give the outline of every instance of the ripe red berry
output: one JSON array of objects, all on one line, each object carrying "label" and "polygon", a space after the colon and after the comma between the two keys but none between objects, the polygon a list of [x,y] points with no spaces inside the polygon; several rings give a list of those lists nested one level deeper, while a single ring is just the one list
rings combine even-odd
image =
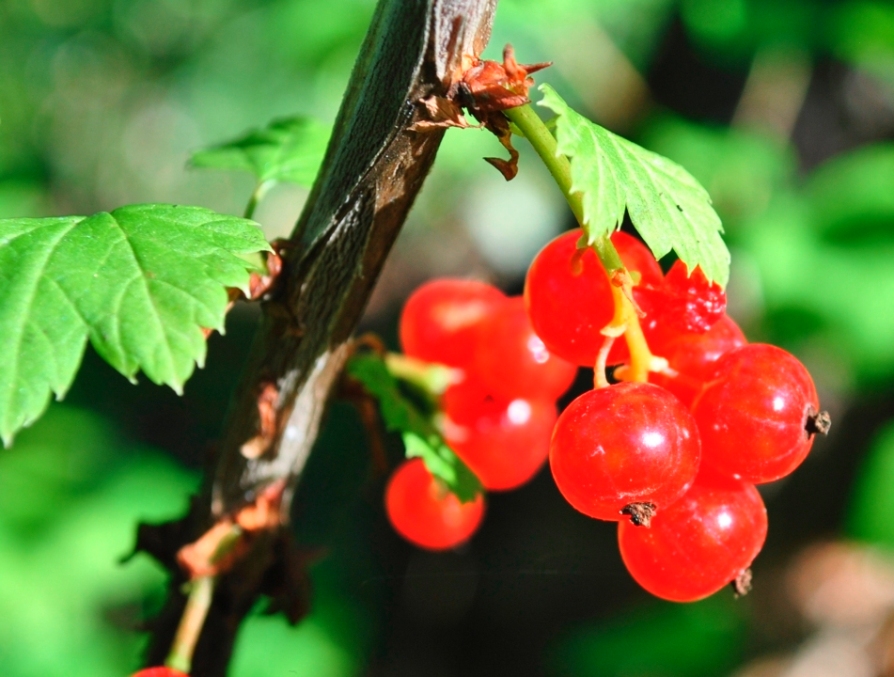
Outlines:
[{"label": "ripe red berry", "polygon": [[687,331],[706,331],[725,314],[727,301],[725,292],[717,283],[709,283],[700,266],[688,271],[683,261],[677,260],[666,275],[665,284],[673,293],[674,315]]},{"label": "ripe red berry", "polygon": [[[525,286],[525,301],[534,330],[550,352],[575,364],[592,367],[605,338],[600,331],[613,319],[614,305],[609,278],[592,249],[578,250],[577,243],[581,236],[581,230],[573,230],[551,241],[537,254],[528,271]],[[642,286],[659,286],[662,281],[662,274],[659,266],[647,248],[635,238],[617,231],[610,237],[626,266],[633,272],[639,273]],[[622,361],[627,355],[625,341],[616,341],[609,359],[609,363]]]},{"label": "ripe red berry", "polygon": [[641,307],[647,314],[646,327],[653,327],[658,324],[686,332],[705,332],[724,316],[727,303],[725,291],[716,283],[709,283],[699,266],[687,272],[687,266],[679,259],[674,263],[661,284],[644,287],[638,293],[637,300]]},{"label": "ripe red berry", "polygon": [[633,504],[652,504],[659,512],[681,496],[693,482],[699,466],[700,444],[695,422],[685,407],[668,391],[649,383],[622,383],[588,392],[573,401],[560,415],[554,430],[550,448],[550,466],[558,488],[571,505],[584,514],[604,520],[622,519],[622,510]]},{"label": "ripe red berry", "polygon": [[726,353],[715,363],[711,379],[695,400],[693,411],[702,438],[704,462],[724,474],[757,484],[776,480],[790,473],[804,460],[812,445],[819,406],[815,385],[805,367],[793,356],[780,348],[765,344],[750,344]]},{"label": "ripe red berry", "polygon": [[650,593],[667,600],[681,602],[696,601],[712,594],[742,576],[760,551],[767,534],[767,515],[761,496],[753,485],[736,480],[701,473],[690,490],[674,504],[656,514],[648,529],[621,522],[618,533],[621,556],[632,577]]},{"label": "ripe red berry", "polygon": [[177,670],[167,667],[150,667],[139,671],[130,677],[190,677],[187,675]]},{"label": "ripe red berry", "polygon": [[480,495],[470,502],[463,503],[440,482],[429,473],[421,459],[415,458],[400,465],[390,478],[385,494],[386,512],[395,530],[409,541],[421,547],[433,550],[443,550],[452,548],[468,540],[480,525],[484,511],[484,498]]},{"label": "ripe red berry", "polygon": [[507,299],[502,292],[493,286],[480,281],[448,278],[441,278],[429,282],[416,289],[408,299],[403,309],[399,324],[400,341],[404,351],[409,356],[429,362],[436,362],[458,367],[465,367],[471,362],[477,342],[477,335],[480,322]]},{"label": "ripe red berry", "polygon": [[487,490],[508,490],[520,487],[534,477],[546,461],[549,453],[550,437],[557,418],[554,402],[536,399],[496,399],[480,386],[467,382],[450,388],[444,395],[444,435],[449,445],[471,469]]},{"label": "ripe red berry", "polygon": [[576,366],[550,353],[540,338],[535,334],[527,315],[522,297],[514,297],[507,300],[482,321],[474,361],[469,370],[497,397],[502,399],[527,398],[555,400],[565,392],[574,380],[577,370]]},{"label": "ripe red berry", "polygon": [[653,353],[666,359],[671,370],[677,372],[675,376],[654,372],[649,375],[649,381],[667,389],[675,395],[687,406],[691,405],[705,383],[711,376],[715,362],[724,354],[747,343],[745,336],[733,320],[724,314],[707,332],[681,332],[673,328],[661,328],[649,334],[648,339],[650,348]]}]

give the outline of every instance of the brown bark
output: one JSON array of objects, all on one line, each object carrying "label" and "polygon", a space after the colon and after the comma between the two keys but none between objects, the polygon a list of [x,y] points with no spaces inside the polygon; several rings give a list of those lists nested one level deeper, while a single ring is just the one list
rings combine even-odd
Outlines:
[{"label": "brown bark", "polygon": [[[350,81],[320,175],[292,237],[282,250],[283,270],[263,310],[263,318],[217,453],[209,466],[207,486],[183,521],[155,527],[141,526],[138,546],[158,557],[173,573],[167,604],[155,626],[146,664],[163,662],[185,601],[180,590],[184,578],[174,559],[178,548],[195,540],[218,520],[234,513],[276,482],[285,481],[281,521],[286,524],[292,495],[315,440],[326,405],[348,353],[348,343],[388,253],[432,163],[444,131],[438,128],[411,128],[425,113],[419,102],[432,95],[443,96],[462,71],[465,59],[478,56],[488,41],[496,0],[380,0]],[[192,677],[223,677],[239,624],[261,594],[270,595],[273,605],[297,621],[306,607],[303,564],[285,528],[254,534],[248,554],[218,582],[212,607],[194,656]]]}]

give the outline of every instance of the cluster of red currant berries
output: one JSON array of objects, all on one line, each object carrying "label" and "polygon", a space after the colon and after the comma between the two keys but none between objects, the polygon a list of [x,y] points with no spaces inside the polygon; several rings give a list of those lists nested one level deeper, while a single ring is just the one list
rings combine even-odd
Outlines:
[{"label": "cluster of red currant berries", "polygon": [[[574,508],[591,517],[619,522],[619,548],[629,572],[648,592],[673,601],[693,601],[708,596],[733,581],[740,590],[748,589],[749,567],[763,545],[767,529],[766,511],[755,485],[776,480],[792,472],[809,452],[815,433],[828,429],[828,416],[820,411],[816,389],[805,367],[785,350],[767,344],[750,344],[727,314],[724,290],[678,261],[666,274],[640,240],[619,231],[610,240],[636,284],[628,292],[642,315],[640,326],[651,364],[647,382],[621,381],[586,392],[571,403],[555,421],[554,401],[571,383],[575,366],[624,365],[632,360],[625,340],[608,341],[603,330],[612,323],[617,308],[612,283],[592,249],[578,247],[581,231],[572,231],[552,241],[537,255],[528,272],[523,299],[508,299],[487,284],[443,279],[421,288],[408,302],[400,326],[405,352],[422,360],[445,363],[463,369],[465,380],[444,393],[444,428],[446,440],[490,489],[510,489],[531,478],[547,455],[558,490]],[[421,529],[420,506],[401,497],[403,513],[394,509],[412,463],[397,472],[388,489],[388,512],[397,529],[411,540],[429,547],[448,547],[470,536],[481,517],[481,503],[460,504],[425,474],[431,505],[448,503],[469,515],[464,531],[435,545],[405,528],[408,519]],[[524,424],[514,422],[515,410],[526,412]]]},{"label": "cluster of red currant berries", "polygon": [[[806,457],[816,432],[827,428],[827,416],[820,413],[816,389],[805,367],[786,351],[766,344],[748,344],[736,324],[725,314],[725,294],[696,268],[690,276],[678,260],[665,277],[651,253],[635,238],[616,232],[611,239],[627,269],[639,280],[631,293],[644,314],[642,330],[651,352],[666,359],[667,365],[649,373],[649,382],[622,382],[587,392],[572,402],[560,416],[553,434],[550,452],[551,471],[562,494],[577,510],[599,519],[619,521],[619,541],[622,557],[632,576],[646,589],[660,597],[677,601],[692,601],[710,595],[731,581],[746,588],[749,566],[762,547],[767,531],[766,511],[755,485],[776,480],[792,472]],[[611,320],[614,309],[611,282],[591,249],[578,249],[579,230],[557,238],[539,253],[528,272],[525,295],[532,324],[550,351],[582,365],[593,365],[606,338],[600,332]],[[606,362],[622,363],[629,358],[625,342],[614,343]]]},{"label": "cluster of red currant berries", "polygon": [[[522,297],[508,297],[490,284],[471,280],[437,279],[418,288],[408,299],[400,319],[399,332],[405,355],[419,360],[452,366],[457,381],[442,394],[439,421],[446,442],[477,476],[487,491],[513,490],[530,480],[547,461],[551,434],[557,419],[556,399],[566,391],[576,376],[576,366],[550,354],[531,326]],[[431,549],[448,549],[468,539],[481,523],[484,509],[483,496],[463,504],[428,473],[421,460],[415,459],[402,464],[393,475],[386,490],[386,510],[395,529],[410,541]]]}]

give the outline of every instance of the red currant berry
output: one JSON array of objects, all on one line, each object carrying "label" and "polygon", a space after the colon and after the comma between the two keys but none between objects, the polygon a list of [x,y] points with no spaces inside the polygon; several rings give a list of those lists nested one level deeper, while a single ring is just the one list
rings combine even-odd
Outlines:
[{"label": "red currant berry", "polygon": [[637,300],[641,307],[647,313],[646,326],[665,325],[684,332],[705,332],[724,316],[727,302],[725,291],[715,283],[710,284],[699,266],[688,272],[685,264],[679,259],[673,264],[662,284],[644,287],[638,291]]},{"label": "red currant berry", "polygon": [[804,366],[792,355],[780,348],[765,344],[750,344],[726,353],[714,365],[712,377],[695,400],[693,411],[701,435],[705,462],[723,474],[736,477],[756,484],[773,481],[790,473],[804,460],[812,445],[819,408],[818,398],[812,379]]},{"label": "red currant berry", "polygon": [[499,289],[480,281],[443,278],[430,281],[416,289],[406,302],[399,323],[400,342],[406,355],[425,361],[441,363],[457,367],[465,367],[471,362],[478,339],[479,323],[507,299]]},{"label": "red currant berry", "polygon": [[385,494],[386,512],[395,530],[409,541],[421,547],[433,550],[443,550],[452,548],[468,540],[480,525],[484,511],[484,498],[480,495],[470,502],[463,503],[428,472],[422,460],[417,458],[407,461],[398,467],[390,479]]},{"label": "red currant berry", "polygon": [[187,675],[177,670],[167,667],[150,667],[139,671],[130,677],[190,677]]},{"label": "red currant berry", "polygon": [[465,383],[449,388],[444,397],[444,435],[449,445],[472,470],[487,490],[508,490],[518,488],[534,477],[547,460],[552,430],[557,418],[556,408],[552,401],[517,399],[507,400],[493,398],[482,388]]},{"label": "red currant berry", "polygon": [[[573,230],[551,241],[536,256],[527,273],[524,296],[533,328],[551,353],[575,364],[592,367],[605,338],[600,331],[613,319],[614,305],[609,278],[592,249],[578,250],[577,243],[582,234],[580,230]],[[635,238],[617,231],[610,237],[626,266],[634,273],[639,273],[641,285],[659,286],[662,281],[662,274],[659,266],[647,248]],[[625,342],[616,341],[609,359],[611,363],[623,361],[627,355]]]},{"label": "red currant berry", "polygon": [[648,337],[650,349],[655,354],[667,359],[669,367],[677,374],[672,376],[661,373],[650,373],[649,381],[663,387],[675,395],[687,406],[691,406],[706,380],[710,378],[714,364],[722,355],[731,350],[746,345],[746,338],[735,322],[729,316],[725,315],[706,332],[681,332],[671,329],[650,333]]},{"label": "red currant berry", "polygon": [[753,485],[732,479],[700,473],[694,485],[682,498],[654,516],[648,529],[621,522],[618,533],[621,556],[632,577],[646,590],[663,599],[679,602],[695,601],[711,595],[730,583],[741,579],[763,545],[767,531],[767,515],[761,496]]},{"label": "red currant berry", "polygon": [[610,237],[611,241],[628,271],[632,274],[636,287],[656,286],[661,284],[664,277],[662,270],[655,257],[646,245],[637,238],[622,231],[616,231]]},{"label": "red currant berry", "polygon": [[694,421],[685,407],[668,391],[649,383],[622,383],[587,392],[573,401],[560,415],[554,430],[550,448],[550,466],[559,490],[572,506],[584,514],[604,520],[620,520],[623,511],[633,504],[650,504],[659,511],[680,497],[692,483],[698,470],[701,452],[698,434]]},{"label": "red currant berry", "polygon": [[555,400],[565,392],[574,380],[577,370],[576,366],[560,358],[550,354],[542,340],[535,334],[527,315],[522,297],[516,297],[507,300],[482,321],[474,362],[470,370],[496,397],[504,399],[533,398]]},{"label": "red currant berry", "polygon": [[482,408],[487,407],[497,408],[500,406],[493,394],[483,383],[480,379],[475,378],[474,375],[466,374],[462,381],[447,388],[442,397],[441,408],[445,412],[450,411],[454,420],[465,422],[475,417]]}]

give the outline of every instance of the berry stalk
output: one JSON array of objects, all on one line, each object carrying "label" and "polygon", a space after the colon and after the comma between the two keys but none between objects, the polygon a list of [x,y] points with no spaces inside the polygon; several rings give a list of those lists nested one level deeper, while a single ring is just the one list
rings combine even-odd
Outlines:
[{"label": "berry stalk", "polygon": [[[612,289],[615,305],[615,313],[605,332],[609,338],[623,333],[630,353],[630,367],[626,374],[627,380],[646,383],[653,358],[641,329],[637,312],[632,301],[632,280],[609,236],[601,236],[591,246],[612,282]],[[558,185],[578,222],[586,233],[587,229],[581,194],[573,190],[570,161],[564,155],[558,152],[556,139],[529,103],[502,111],[529,141],[544,163]],[[595,387],[604,386],[604,364],[596,363]],[[600,352],[607,354],[607,350]]]},{"label": "berry stalk", "polygon": [[[502,111],[531,144],[546,166],[562,192],[579,224],[584,227],[585,217],[581,194],[573,190],[570,162],[564,155],[558,152],[556,139],[546,125],[529,104],[519,106]],[[624,269],[624,264],[608,237],[601,237],[594,243],[593,248],[611,278],[613,273]]]},{"label": "berry stalk", "polygon": [[462,373],[460,369],[433,362],[429,362],[408,356],[402,353],[386,352],[384,356],[384,360],[389,372],[396,378],[408,381],[416,385],[432,396],[439,396],[450,386],[462,380]]},{"label": "berry stalk", "polygon": [[257,206],[270,189],[274,185],[274,181],[261,181],[257,183],[250,197],[243,215],[244,218],[248,219],[252,219]]},{"label": "berry stalk", "polygon": [[[165,661],[165,666],[188,674],[191,669],[193,656],[207,616],[212,604],[217,575],[209,573],[195,577],[187,583],[188,597],[179,624],[170,649]],[[208,563],[213,567],[220,564],[222,560],[236,549],[244,533],[241,527],[234,524],[221,536]]]},{"label": "berry stalk", "polygon": [[203,576],[191,581],[186,605],[168,656],[165,662],[166,666],[186,673],[190,671],[194,651],[212,601],[215,582],[215,576]]}]

